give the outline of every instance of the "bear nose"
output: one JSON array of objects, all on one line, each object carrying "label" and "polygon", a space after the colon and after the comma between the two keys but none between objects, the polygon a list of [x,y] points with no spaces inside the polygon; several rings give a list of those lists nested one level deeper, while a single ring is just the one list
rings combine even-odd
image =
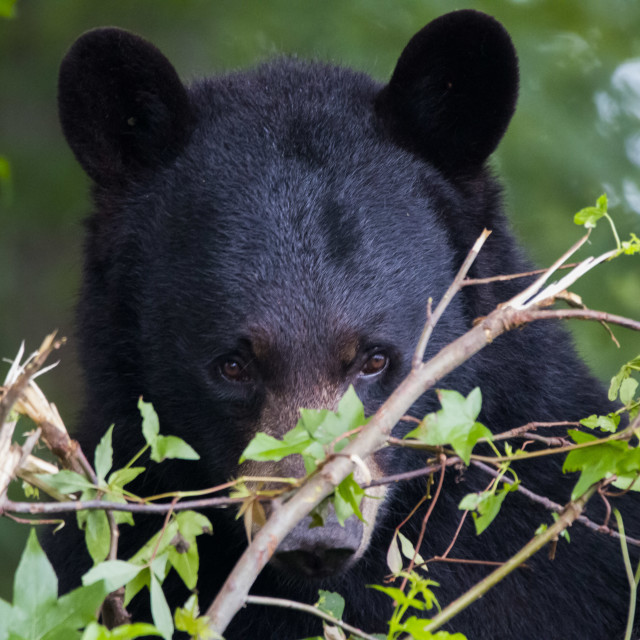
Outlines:
[{"label": "bear nose", "polygon": [[272,559],[273,566],[309,577],[325,578],[345,570],[357,557],[363,534],[363,524],[355,517],[348,518],[343,527],[339,523],[331,508],[323,526],[310,528],[311,519],[308,515],[294,528],[279,546]]},{"label": "bear nose", "polygon": [[284,569],[289,570],[313,578],[323,578],[330,577],[346,567],[357,549],[350,548],[316,548],[310,551],[302,550],[279,552],[275,555],[276,564]]}]

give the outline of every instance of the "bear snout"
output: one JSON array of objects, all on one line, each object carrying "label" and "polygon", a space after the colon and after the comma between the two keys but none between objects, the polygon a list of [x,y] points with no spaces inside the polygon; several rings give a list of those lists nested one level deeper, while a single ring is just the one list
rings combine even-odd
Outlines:
[{"label": "bear snout", "polygon": [[355,517],[348,518],[341,527],[332,508],[323,526],[310,528],[311,517],[307,516],[292,530],[278,548],[271,561],[274,567],[296,575],[319,579],[326,578],[342,572],[352,565],[360,555],[364,530],[363,523]]}]

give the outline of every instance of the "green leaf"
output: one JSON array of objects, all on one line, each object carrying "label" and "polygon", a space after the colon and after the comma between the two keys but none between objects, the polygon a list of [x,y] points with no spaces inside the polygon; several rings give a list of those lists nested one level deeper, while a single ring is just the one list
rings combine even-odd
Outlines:
[{"label": "green leaf", "polygon": [[91,585],[80,587],[61,597],[56,604],[56,609],[45,618],[45,623],[52,628],[56,626],[76,629],[84,626],[95,619],[98,608],[109,593],[103,582],[98,582]]},{"label": "green leaf", "polygon": [[620,415],[615,413],[611,413],[605,416],[592,415],[587,418],[581,420],[580,423],[584,426],[591,429],[597,428],[606,432],[614,432],[616,431],[620,421]]},{"label": "green leaf", "polygon": [[606,193],[598,198],[595,206],[586,207],[577,212],[574,217],[574,223],[577,225],[583,225],[587,228],[595,228],[598,220],[607,214],[607,206],[608,206]]},{"label": "green leaf", "polygon": [[618,475],[612,483],[616,488],[626,491],[629,490],[633,491],[640,492],[640,480],[637,473],[630,476]]},{"label": "green leaf", "polygon": [[152,617],[155,625],[166,640],[171,640],[174,630],[173,621],[170,610],[161,586],[153,571],[150,576],[150,596]]},{"label": "green leaf", "polygon": [[158,417],[151,403],[144,402],[141,396],[138,402],[138,408],[142,418],[142,433],[148,445],[152,447],[154,446],[156,439],[159,434],[159,422]]},{"label": "green leaf", "polygon": [[20,638],[24,640],[65,640],[80,637],[76,630],[94,620],[96,611],[108,592],[102,581],[88,587],[81,587],[60,598],[57,595],[57,579],[51,565],[39,544],[34,530],[32,529],[15,576],[14,589],[14,604],[12,608],[6,603],[0,600],[0,638],[6,629],[5,639]]},{"label": "green leaf", "polygon": [[399,629],[409,634],[413,640],[466,640],[465,636],[459,633],[451,634],[445,631],[439,631],[434,634],[425,630],[431,621],[427,619],[411,616],[404,621]]},{"label": "green leaf", "polygon": [[173,567],[177,572],[187,587],[192,590],[196,587],[199,567],[199,556],[196,544],[187,542],[182,536],[178,536],[185,542],[176,546],[169,547],[169,561]]},{"label": "green leaf", "polygon": [[82,577],[82,583],[86,586],[103,580],[108,591],[111,592],[130,582],[143,570],[142,566],[133,564],[122,560],[111,560],[102,562],[91,569]]},{"label": "green leaf", "polygon": [[[305,428],[315,440],[323,444],[329,444],[345,433],[366,424],[363,405],[351,384],[340,401],[336,412],[326,411],[301,410],[301,422]],[[348,444],[349,440],[345,438],[336,444],[335,452],[338,452]],[[312,424],[308,418],[314,413],[321,418],[318,423],[314,420]]]},{"label": "green leaf", "polygon": [[[581,495],[593,484],[613,473],[617,475],[629,475],[635,471],[640,470],[640,449],[630,448],[627,442],[613,440],[589,447],[573,450],[567,455],[563,467],[563,472],[580,471],[580,477],[572,493],[572,501]],[[574,430],[569,430],[569,434],[576,444],[599,440],[594,435]]]},{"label": "green leaf", "polygon": [[475,493],[467,494],[461,501],[458,508],[461,510],[467,510],[472,511],[477,536],[479,535],[488,527],[498,514],[505,498],[508,493],[517,489],[518,483],[509,484],[504,483],[502,489],[494,493],[489,491],[480,493]]},{"label": "green leaf", "polygon": [[175,459],[198,460],[200,457],[190,445],[180,438],[176,436],[166,436],[158,435],[154,443],[151,447],[151,459],[156,462],[160,462],[165,459],[170,458]]},{"label": "green leaf", "polygon": [[55,572],[40,545],[35,530],[31,529],[26,546],[19,563],[14,579],[13,604],[14,608],[21,611],[27,624],[32,627],[37,624],[36,618],[45,610],[56,603],[58,595],[58,582]]},{"label": "green leaf", "polygon": [[341,620],[344,612],[345,604],[345,600],[340,594],[320,589],[318,592],[319,594],[319,599],[315,606],[320,610],[330,615],[339,620]]},{"label": "green leaf", "polygon": [[151,571],[148,567],[143,567],[136,577],[127,583],[125,588],[124,607],[128,606],[129,602],[145,587],[149,588]]},{"label": "green leaf", "polygon": [[415,438],[430,445],[441,445],[450,444],[465,464],[469,464],[472,449],[480,438],[491,438],[492,434],[485,426],[476,421],[480,412],[482,399],[480,389],[475,387],[466,398],[455,390],[438,390],[438,396],[442,407],[438,412],[427,415],[420,425],[415,429],[407,434],[404,438]]},{"label": "green leaf", "polygon": [[99,480],[103,482],[112,466],[113,453],[112,442],[112,433],[115,425],[111,425],[100,441],[96,448],[94,457],[96,474]]},{"label": "green leaf", "polygon": [[267,434],[261,432],[256,434],[244,451],[240,459],[240,464],[248,459],[259,461],[278,461],[289,455],[303,452],[309,445],[312,441],[307,431],[302,428],[297,427],[285,434],[281,441]]},{"label": "green leaf", "polygon": [[397,574],[402,571],[403,565],[402,557],[399,546],[399,542],[397,536],[393,536],[392,540],[387,551],[386,561],[388,566],[392,573]]},{"label": "green leaf", "polygon": [[352,473],[348,476],[336,487],[334,501],[335,514],[341,526],[344,526],[346,519],[355,514],[361,521],[365,521],[360,510],[359,506],[364,495],[364,491],[355,480]]},{"label": "green leaf", "polygon": [[632,255],[640,253],[640,239],[635,233],[630,233],[630,240],[622,241],[621,244],[622,253],[626,255]]},{"label": "green leaf", "polygon": [[[279,440],[267,434],[259,433],[252,439],[240,458],[240,463],[248,459],[259,461],[278,461],[289,455],[302,454],[307,473],[311,473],[325,456],[324,445],[330,444],[343,434],[365,424],[367,420],[364,415],[364,408],[351,385],[340,401],[336,413],[328,410],[300,409],[300,420],[293,429],[288,432]],[[335,451],[339,452],[347,445],[350,439],[344,438],[335,444]]]},{"label": "green leaf", "polygon": [[211,640],[218,639],[223,640],[223,638],[217,634],[210,628],[208,619],[204,616],[200,617],[200,613],[197,595],[193,594],[188,599],[183,608],[177,608],[174,615],[174,619],[176,630],[185,632],[192,638],[199,640]]},{"label": "green leaf", "polygon": [[130,467],[116,470],[110,474],[108,481],[108,485],[111,490],[115,492],[120,492],[124,486],[131,482],[142,473],[145,471],[145,467]]},{"label": "green leaf", "polygon": [[418,564],[423,564],[424,560],[419,553],[417,555],[414,546],[411,542],[405,535],[398,531],[398,537],[400,542],[402,554],[408,559],[411,560],[415,557],[415,562]]},{"label": "green leaf", "polygon": [[620,401],[625,405],[629,405],[634,402],[635,396],[636,391],[638,387],[638,381],[630,377],[625,379],[620,386],[619,397],[620,395]]},{"label": "green leaf", "polygon": [[55,474],[36,474],[35,477],[61,493],[68,494],[95,488],[93,484],[83,476],[71,470],[62,470]]},{"label": "green leaf", "polygon": [[640,371],[640,355],[623,365],[615,376],[611,380],[608,397],[612,401],[617,399],[622,383],[631,376],[634,371]]},{"label": "green leaf", "polygon": [[88,512],[84,528],[87,548],[95,564],[97,564],[105,560],[108,554],[111,540],[111,534],[105,510],[97,509]]},{"label": "green leaf", "polygon": [[147,623],[138,623],[121,625],[111,630],[95,622],[91,622],[86,628],[80,640],[129,640],[149,635],[158,636],[162,635],[155,626]]}]

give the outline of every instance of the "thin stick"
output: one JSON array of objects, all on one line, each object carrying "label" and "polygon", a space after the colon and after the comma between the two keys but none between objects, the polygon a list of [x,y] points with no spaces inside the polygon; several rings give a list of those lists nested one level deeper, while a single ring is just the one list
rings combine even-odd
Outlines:
[{"label": "thin stick", "polygon": [[270,597],[250,595],[246,597],[246,604],[274,606],[301,611],[319,617],[333,625],[341,628],[359,638],[363,640],[378,640],[373,636],[368,634],[359,629],[348,624],[336,618],[314,606],[285,599]]},{"label": "thin stick", "polygon": [[531,322],[539,320],[554,319],[578,319],[603,321],[607,323],[616,324],[636,331],[640,331],[640,321],[635,320],[601,311],[586,309],[555,309],[551,310],[535,309],[522,311],[519,320],[525,322]]},{"label": "thin stick", "polygon": [[[513,274],[493,276],[491,277],[471,279],[467,278],[461,283],[464,288],[464,286],[481,285],[496,282],[505,281],[538,275],[543,273],[548,269],[537,269],[532,271]],[[578,263],[569,263],[558,267],[558,270],[572,268],[576,267]]]},{"label": "thin stick", "polygon": [[412,368],[417,368],[423,361],[425,350],[434,328],[445,310],[457,292],[461,289],[462,283],[483,245],[491,233],[491,231],[484,229],[474,244],[471,250],[465,259],[453,281],[438,304],[434,312],[431,314],[431,299],[429,299],[427,310],[427,320],[417,346],[412,362]]},{"label": "thin stick", "polygon": [[[441,455],[440,458],[440,476],[436,492],[431,500],[426,514],[423,519],[419,536],[416,544],[414,553],[407,569],[407,574],[411,573],[414,567],[416,558],[422,545],[422,544],[426,530],[427,523],[439,498],[443,484],[446,466],[445,464],[446,460],[445,456]],[[405,591],[404,590],[408,581],[408,577],[406,574],[400,586],[401,591]]]},{"label": "thin stick", "polygon": [[[522,292],[510,300],[508,304],[514,308],[522,308],[535,294],[539,292],[542,287],[555,271],[559,269],[566,260],[580,249],[587,241],[592,230],[590,230],[547,269],[543,272],[541,276]],[[572,273],[578,267],[574,267],[571,272]]]}]

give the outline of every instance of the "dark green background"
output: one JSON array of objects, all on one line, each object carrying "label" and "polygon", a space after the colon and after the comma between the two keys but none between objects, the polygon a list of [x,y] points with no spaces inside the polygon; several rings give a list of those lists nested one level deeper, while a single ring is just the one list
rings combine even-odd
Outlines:
[{"label": "dark green background", "polygon": [[[62,138],[56,115],[56,71],[64,52],[80,33],[97,25],[115,25],[134,30],[159,45],[185,79],[246,66],[281,53],[295,53],[351,66],[383,79],[388,78],[405,43],[422,25],[444,12],[460,8],[477,8],[497,16],[512,34],[521,61],[521,96],[518,111],[493,164],[504,177],[506,199],[515,231],[538,264],[547,265],[579,236],[580,230],[572,224],[572,214],[607,190],[620,233],[640,232],[640,3],[630,0],[559,0],[447,2],[443,0],[304,1],[228,0],[112,0],[104,3],[85,0],[19,0],[15,20],[0,20],[0,154],[10,158],[13,171],[13,193],[0,198],[0,357],[13,357],[23,339],[31,350],[55,327],[72,339],[60,354],[61,366],[40,380],[69,426],[73,426],[80,400],[81,381],[73,361],[72,314],[81,271],[82,219],[88,211],[87,182]],[[589,306],[640,318],[640,260],[635,256],[604,266],[576,287]],[[640,336],[616,328],[623,350],[616,349],[600,326],[575,322],[574,327],[581,353],[601,378],[606,379],[624,362],[640,352]],[[11,581],[27,528],[0,518],[0,597],[9,597]],[[600,252],[612,246],[611,234],[604,227],[596,232],[591,251]]]}]

